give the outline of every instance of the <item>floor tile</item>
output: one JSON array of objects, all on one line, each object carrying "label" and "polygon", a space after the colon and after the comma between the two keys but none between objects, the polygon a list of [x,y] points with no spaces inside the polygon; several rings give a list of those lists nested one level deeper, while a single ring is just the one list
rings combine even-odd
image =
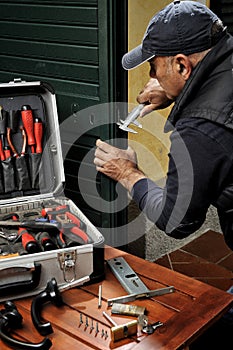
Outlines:
[{"label": "floor tile", "polygon": [[210,262],[215,262],[215,263],[227,256],[232,252],[227,246],[224,241],[223,235],[220,233],[212,231],[208,231],[202,235],[194,240],[183,247],[182,246],[182,250],[186,251],[203,258]]},{"label": "floor tile", "polygon": [[232,271],[233,271],[233,252],[231,253],[220,261],[217,263],[220,265]]},{"label": "floor tile", "polygon": [[209,231],[183,247],[160,258],[155,262],[161,265],[211,285],[223,290],[226,290],[233,285],[233,252],[225,245],[222,234],[213,231]]}]

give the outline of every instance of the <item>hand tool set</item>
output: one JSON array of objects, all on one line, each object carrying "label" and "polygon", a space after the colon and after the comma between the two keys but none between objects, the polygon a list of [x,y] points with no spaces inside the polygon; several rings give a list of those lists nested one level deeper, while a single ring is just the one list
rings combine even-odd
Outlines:
[{"label": "hand tool set", "polygon": [[64,195],[64,189],[65,179],[63,163],[61,142],[55,94],[53,88],[47,83],[38,81],[34,82],[26,82],[16,78],[13,82],[0,84],[0,301],[19,298],[37,294],[44,290],[48,282],[53,276],[56,280],[59,288],[73,282],[89,278],[90,282],[99,281],[104,278],[104,240],[103,236],[86,217],[73,201]]},{"label": "hand tool set", "polygon": [[39,116],[35,117],[36,111],[32,111],[30,105],[24,105],[20,107],[20,109],[15,110],[9,109],[7,111],[3,104],[0,108],[0,132],[1,138],[0,147],[1,169],[2,167],[0,185],[1,193],[11,193],[15,191],[24,191],[32,189],[38,189],[39,183],[39,169],[43,148],[43,124]]},{"label": "hand tool set", "polygon": [[[9,258],[13,254],[23,255],[37,253],[43,251],[47,251],[90,243],[92,242],[91,239],[86,232],[87,228],[86,224],[75,215],[70,212],[69,205],[62,205],[55,203],[55,207],[47,208],[43,205],[41,209],[41,213],[37,212],[23,211],[19,211],[14,213],[10,213],[0,217],[0,225],[1,229],[0,234],[0,258]],[[29,221],[28,217],[31,217]]]}]

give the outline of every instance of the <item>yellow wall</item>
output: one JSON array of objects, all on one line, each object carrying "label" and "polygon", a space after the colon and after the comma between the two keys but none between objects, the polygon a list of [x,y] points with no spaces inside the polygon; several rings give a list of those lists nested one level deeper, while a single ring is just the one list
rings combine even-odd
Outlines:
[{"label": "yellow wall", "polygon": [[[161,111],[156,111],[145,117],[140,119],[143,126],[143,129],[136,134],[129,133],[129,142],[136,151],[138,156],[138,162],[141,169],[151,178],[157,181],[166,175],[168,159],[167,154],[169,151],[170,144],[169,139],[169,134],[163,134],[163,127],[171,107]],[[149,21],[153,16],[157,12],[171,2],[170,0],[128,0],[129,8],[129,19],[128,17],[129,26],[128,30],[129,50],[140,44]],[[146,63],[129,72],[129,103],[135,104],[137,95],[149,79],[149,64]],[[201,2],[208,5],[208,1],[202,0]]]}]

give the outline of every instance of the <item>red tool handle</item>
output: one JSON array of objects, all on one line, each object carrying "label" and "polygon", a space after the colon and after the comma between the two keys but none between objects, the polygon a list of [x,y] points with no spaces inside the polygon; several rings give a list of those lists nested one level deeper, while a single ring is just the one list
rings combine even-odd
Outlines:
[{"label": "red tool handle", "polygon": [[68,219],[72,221],[71,222],[78,226],[81,229],[85,231],[86,231],[87,228],[85,223],[82,221],[75,215],[70,212],[66,211],[68,212],[65,213]]},{"label": "red tool handle", "polygon": [[31,148],[32,153],[36,152],[35,151],[34,146],[36,143],[34,135],[34,121],[32,111],[30,107],[31,106],[25,105],[23,107],[22,105],[21,112],[22,120],[25,130],[26,130],[27,138],[28,145],[32,147]]},{"label": "red tool handle", "polygon": [[4,149],[5,160],[6,159],[7,159],[11,157],[11,152],[9,147],[7,145]]},{"label": "red tool handle", "polygon": [[82,230],[76,226],[74,226],[74,227],[70,229],[70,232],[76,236],[82,239],[83,241],[83,242],[87,244],[89,242],[89,238],[87,234]]},{"label": "red tool handle", "polygon": [[3,162],[5,159],[5,155],[3,149],[3,147],[1,139],[0,140],[0,158]]},{"label": "red tool handle", "polygon": [[36,143],[36,153],[42,153],[42,145],[43,129],[43,125],[39,118],[37,118],[35,119],[34,128],[34,132]]},{"label": "red tool handle", "polygon": [[24,249],[29,253],[36,253],[41,251],[41,249],[38,243],[34,237],[30,234],[28,232],[25,228],[21,227],[19,227],[18,232],[19,235],[21,235],[22,243]]}]

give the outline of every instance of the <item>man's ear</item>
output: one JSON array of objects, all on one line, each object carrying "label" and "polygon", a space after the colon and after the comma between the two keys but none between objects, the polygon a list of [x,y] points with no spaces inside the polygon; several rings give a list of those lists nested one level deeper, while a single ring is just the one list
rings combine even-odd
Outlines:
[{"label": "man's ear", "polygon": [[175,70],[176,70],[178,74],[180,74],[185,81],[188,80],[192,72],[193,68],[193,66],[188,56],[181,54],[177,54],[174,58],[173,62]]}]

